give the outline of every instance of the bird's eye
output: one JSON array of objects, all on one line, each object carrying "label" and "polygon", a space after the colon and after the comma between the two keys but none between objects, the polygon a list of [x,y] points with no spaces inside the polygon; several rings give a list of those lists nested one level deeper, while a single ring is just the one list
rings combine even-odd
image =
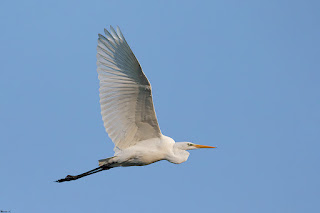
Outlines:
[{"label": "bird's eye", "polygon": [[188,143],[188,146],[192,146],[192,144],[190,143]]}]

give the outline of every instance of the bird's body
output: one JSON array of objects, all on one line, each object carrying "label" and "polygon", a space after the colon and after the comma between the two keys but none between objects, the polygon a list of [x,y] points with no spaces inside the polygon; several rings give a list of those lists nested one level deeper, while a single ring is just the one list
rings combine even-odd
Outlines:
[{"label": "bird's body", "polygon": [[[115,155],[115,156],[112,160],[119,163],[120,165],[125,167],[128,166],[142,166],[146,165],[162,160],[166,159],[166,156],[171,154],[170,152],[174,145],[174,141],[170,138],[164,136],[160,138],[154,138],[145,140],[133,146],[126,149]],[[101,162],[100,166],[104,165]]]},{"label": "bird's body", "polygon": [[[180,150],[176,148],[176,142],[171,138],[163,135],[159,138],[154,138],[142,141],[139,143],[122,151],[109,160],[103,161],[105,160],[99,160],[99,166],[103,166],[105,162],[113,167],[121,166],[123,167],[132,166],[141,166],[148,165],[155,162],[163,160],[167,160],[172,163],[179,164],[186,161],[189,155],[189,152]],[[184,154],[179,153],[184,151]]]},{"label": "bird's body", "polygon": [[101,113],[107,133],[115,145],[115,155],[110,158],[99,160],[99,167],[82,174],[75,176],[68,175],[66,178],[56,181],[61,182],[73,180],[105,170],[116,167],[139,166],[148,165],[157,161],[166,160],[172,163],[179,164],[186,161],[189,156],[188,150],[203,148],[216,148],[214,147],[194,144],[189,142],[176,142],[171,138],[163,135],[160,130],[154,109],[151,90],[151,85],[143,72],[140,65],[123,36],[119,28],[117,28],[117,32],[111,27],[110,29],[111,33],[105,30],[106,37],[99,34],[97,53],[97,62],[100,85],[100,95]]}]

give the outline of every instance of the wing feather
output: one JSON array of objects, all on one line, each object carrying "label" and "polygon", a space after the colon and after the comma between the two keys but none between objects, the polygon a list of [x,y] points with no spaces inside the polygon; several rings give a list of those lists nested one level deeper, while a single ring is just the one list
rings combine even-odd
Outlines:
[{"label": "wing feather", "polygon": [[115,151],[121,150],[127,148],[136,144],[143,140],[160,137],[161,133],[154,109],[152,98],[151,85],[143,72],[139,63],[126,41],[118,26],[116,31],[111,25],[110,33],[105,29],[105,36],[99,34],[97,50],[97,67],[98,77],[100,81],[100,101],[102,118],[107,132],[109,136],[115,144]]}]

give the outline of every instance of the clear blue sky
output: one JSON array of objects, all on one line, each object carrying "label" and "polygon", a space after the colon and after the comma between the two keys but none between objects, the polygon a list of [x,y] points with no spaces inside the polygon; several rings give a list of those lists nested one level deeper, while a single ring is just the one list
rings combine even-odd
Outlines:
[{"label": "clear blue sky", "polygon": [[[319,156],[320,142],[320,5],[319,1],[286,1],[282,0],[258,1],[114,1],[13,1],[1,0],[0,5],[0,121],[0,179],[0,210],[9,210],[13,213],[102,212],[167,212],[276,213],[319,212],[320,186]],[[96,167],[99,159],[113,155],[113,146],[104,129],[100,113],[96,67],[97,34],[110,25],[119,26],[141,64],[152,85],[156,111],[162,132],[178,141],[187,141],[219,147],[213,150],[194,150],[186,163],[179,165],[161,162],[145,167],[118,168],[71,182],[59,184],[52,182],[69,174],[77,174]]]}]

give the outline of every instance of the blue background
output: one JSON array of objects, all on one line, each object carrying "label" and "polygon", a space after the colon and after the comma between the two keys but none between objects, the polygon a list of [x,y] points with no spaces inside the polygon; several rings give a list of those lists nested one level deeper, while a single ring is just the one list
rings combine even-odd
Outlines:
[{"label": "blue background", "polygon": [[[1,0],[0,5],[0,132],[0,179],[0,210],[11,210],[12,213],[90,212],[215,212],[271,213],[320,212],[319,201],[320,195],[319,148],[320,130],[320,54],[319,1],[291,1],[287,0],[253,1],[245,0],[195,1],[15,1]],[[192,151],[188,161],[177,166],[164,161],[145,167],[117,168],[75,181],[60,184],[52,182],[69,174],[77,174],[97,167],[97,160],[113,155],[113,146],[104,129],[100,113],[96,67],[97,34],[110,25],[119,25],[126,39],[133,50],[152,85],[155,106],[162,133],[178,141],[186,141],[219,147],[214,149]]]}]

